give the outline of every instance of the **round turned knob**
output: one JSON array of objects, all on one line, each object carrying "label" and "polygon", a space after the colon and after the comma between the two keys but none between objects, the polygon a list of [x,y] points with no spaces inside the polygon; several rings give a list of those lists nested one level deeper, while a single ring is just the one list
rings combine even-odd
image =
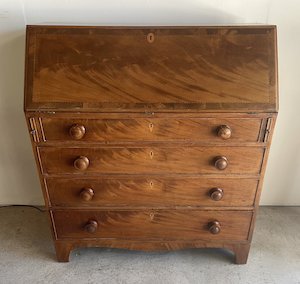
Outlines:
[{"label": "round turned knob", "polygon": [[73,124],[69,130],[69,133],[72,138],[78,140],[82,138],[85,134],[85,127],[83,125],[75,124],[74,126]]},{"label": "round turned knob", "polygon": [[80,192],[80,196],[83,201],[88,201],[92,200],[93,196],[94,196],[94,192],[92,188],[85,188]]},{"label": "round turned knob", "polygon": [[220,188],[212,188],[210,192],[210,196],[212,200],[217,201],[221,200],[222,199],[224,194],[222,189]]},{"label": "round turned knob", "polygon": [[224,156],[219,156],[215,158],[215,162],[214,164],[217,169],[222,170],[226,169],[226,168],[228,165],[228,161],[226,157]]},{"label": "round turned knob", "polygon": [[98,225],[97,221],[93,220],[90,220],[85,224],[84,229],[85,231],[89,233],[95,233],[97,231]]},{"label": "round turned knob", "polygon": [[84,156],[81,156],[77,158],[74,162],[74,167],[78,170],[79,170],[83,171],[87,169],[89,165],[89,160],[88,158]]},{"label": "round turned knob", "polygon": [[231,128],[227,125],[222,125],[218,128],[217,133],[217,134],[220,138],[225,139],[225,140],[230,138],[232,134],[232,132]]},{"label": "round turned knob", "polygon": [[210,222],[208,225],[209,230],[211,234],[219,234],[221,231],[221,226],[219,222],[217,221],[212,221],[214,222]]}]

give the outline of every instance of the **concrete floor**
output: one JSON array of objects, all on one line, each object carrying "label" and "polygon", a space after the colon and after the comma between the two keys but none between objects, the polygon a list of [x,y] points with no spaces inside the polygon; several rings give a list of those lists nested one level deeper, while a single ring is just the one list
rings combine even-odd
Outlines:
[{"label": "concrete floor", "polygon": [[51,236],[46,214],[32,208],[20,207],[11,207],[9,208],[0,208],[0,284],[15,283],[120,283],[171,284],[180,283],[203,283],[207,284],[214,283],[249,283],[253,284],[262,283],[300,283],[300,207],[264,207],[260,208],[252,245],[247,265],[232,265],[232,255],[226,251],[213,249],[185,250],[181,251],[158,253],[148,253],[120,250],[92,248],[73,251],[70,263],[60,263],[56,262]]}]

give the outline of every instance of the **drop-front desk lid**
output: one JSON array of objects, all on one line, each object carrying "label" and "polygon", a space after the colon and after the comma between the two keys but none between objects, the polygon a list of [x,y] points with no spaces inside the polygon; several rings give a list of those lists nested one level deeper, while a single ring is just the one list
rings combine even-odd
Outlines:
[{"label": "drop-front desk lid", "polygon": [[27,34],[25,91],[25,110],[42,111],[54,110],[84,112],[105,112],[184,111],[258,112],[262,111],[277,112],[277,71],[276,26],[189,27],[84,27],[62,26],[27,26]]}]

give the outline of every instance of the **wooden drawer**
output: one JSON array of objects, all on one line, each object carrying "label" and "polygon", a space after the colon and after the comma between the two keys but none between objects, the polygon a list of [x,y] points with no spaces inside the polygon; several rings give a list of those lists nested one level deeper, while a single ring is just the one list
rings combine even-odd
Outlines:
[{"label": "wooden drawer", "polygon": [[[57,210],[52,212],[58,239],[65,238],[108,238],[131,239],[141,239],[145,238],[150,239],[184,239],[207,240],[211,241],[216,240],[247,240],[252,216],[252,211],[212,211],[190,210],[144,210],[132,211],[128,210],[120,211],[97,211]],[[217,234],[212,234],[209,229],[213,221],[218,221],[220,226],[220,232]]]},{"label": "wooden drawer", "polygon": [[[41,147],[37,148],[41,157],[42,168],[43,174],[103,174],[108,173],[113,174],[120,174],[124,173],[131,174],[158,174],[162,173],[169,174],[173,173],[194,174],[257,174],[260,172],[264,148],[256,147],[154,147],[149,148],[127,147],[81,148],[68,148]],[[221,156],[226,157],[228,162],[227,168],[221,171],[215,167],[215,161]],[[75,167],[75,163],[79,167],[88,168],[85,170],[79,170]]]},{"label": "wooden drawer", "polygon": [[56,206],[84,207],[97,206],[129,206],[133,207],[144,206],[148,206],[152,207],[159,206],[229,206],[253,206],[258,180],[241,178],[237,179],[230,178],[224,179],[217,179],[193,177],[189,177],[181,178],[177,177],[169,178],[164,177],[146,178],[129,178],[107,177],[100,179],[77,179],[49,178],[45,180],[47,187],[51,205]]},{"label": "wooden drawer", "polygon": [[[190,141],[221,142],[231,143],[229,141],[238,142],[257,142],[259,138],[260,128],[262,120],[261,118],[188,118],[155,118],[115,119],[90,119],[48,118],[41,119],[45,141],[60,141],[64,142],[69,141],[96,142],[103,142],[107,141],[114,142],[143,141]],[[221,136],[221,128],[226,125],[231,133],[230,138],[224,140]]]}]

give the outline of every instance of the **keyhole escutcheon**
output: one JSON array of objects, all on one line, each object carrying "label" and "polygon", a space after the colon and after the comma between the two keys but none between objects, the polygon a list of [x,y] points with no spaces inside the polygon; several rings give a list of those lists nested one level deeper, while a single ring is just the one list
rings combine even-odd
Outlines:
[{"label": "keyhole escutcheon", "polygon": [[152,132],[154,127],[153,123],[149,123],[149,128],[150,132]]},{"label": "keyhole escutcheon", "polygon": [[148,33],[147,38],[148,43],[153,43],[154,41],[154,37],[155,39],[154,33]]},{"label": "keyhole escutcheon", "polygon": [[152,189],[154,185],[154,183],[155,182],[151,181],[149,183],[150,188]]},{"label": "keyhole escutcheon", "polygon": [[151,159],[153,159],[154,155],[154,153],[152,149],[149,154]]},{"label": "keyhole escutcheon", "polygon": [[154,212],[150,212],[149,217],[150,217],[150,221],[153,222],[155,217],[155,213]]}]

